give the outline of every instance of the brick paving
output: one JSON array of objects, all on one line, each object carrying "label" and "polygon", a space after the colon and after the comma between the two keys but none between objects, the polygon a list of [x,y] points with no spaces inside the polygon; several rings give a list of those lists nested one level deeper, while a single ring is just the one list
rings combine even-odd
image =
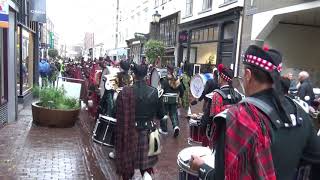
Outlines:
[{"label": "brick paving", "polygon": [[85,157],[79,127],[76,125],[75,127],[66,129],[58,129],[38,127],[32,125],[32,115],[30,106],[29,106],[19,112],[19,119],[16,123],[10,124],[0,130],[0,179],[45,179],[91,179],[90,177],[96,176],[99,177],[99,172],[95,174],[91,172]]},{"label": "brick paving", "polygon": [[[94,122],[85,111],[81,112],[80,119],[73,128],[61,129],[39,127],[32,125],[32,116],[31,107],[28,106],[19,112],[19,117],[17,122],[7,125],[0,130],[0,179],[8,180],[15,179],[31,180],[38,179],[44,180],[49,179],[99,179],[116,180],[117,178],[113,161],[108,158],[108,153],[113,149],[94,143],[91,138]],[[181,135],[176,139],[172,137],[173,133],[171,128],[168,136],[162,138],[163,151],[160,156],[159,161],[155,168],[154,180],[173,180],[177,179],[178,169],[176,161],[177,155],[183,148],[188,147],[187,140],[189,133],[188,122],[182,115],[181,120]],[[141,179],[140,171],[137,171],[134,178],[136,180]],[[193,112],[199,112],[201,105],[198,105]]]}]

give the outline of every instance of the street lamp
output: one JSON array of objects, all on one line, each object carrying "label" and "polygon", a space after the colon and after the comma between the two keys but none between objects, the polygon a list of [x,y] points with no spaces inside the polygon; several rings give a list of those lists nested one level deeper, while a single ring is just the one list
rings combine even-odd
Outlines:
[{"label": "street lamp", "polygon": [[161,16],[158,12],[157,10],[155,13],[155,14],[152,15],[153,21],[153,23],[159,23],[160,22]]}]

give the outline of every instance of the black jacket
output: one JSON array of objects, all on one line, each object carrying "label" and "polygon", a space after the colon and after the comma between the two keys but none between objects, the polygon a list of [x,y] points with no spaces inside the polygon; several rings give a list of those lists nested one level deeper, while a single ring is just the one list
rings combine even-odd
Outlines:
[{"label": "black jacket", "polygon": [[[289,113],[296,116],[298,122],[301,116],[302,118],[300,125],[291,127],[277,127],[277,119],[275,123],[270,119],[271,134],[272,138],[272,145],[271,147],[276,176],[280,180],[290,180],[294,179],[300,161],[315,165],[320,165],[320,140],[316,133],[316,131],[309,117],[301,107],[297,106],[290,99],[285,99],[285,106]],[[224,133],[222,133],[218,140],[216,148],[216,154],[215,156],[217,169],[214,170],[205,164],[200,168],[200,178],[204,179],[205,178],[211,180],[223,180],[224,168],[224,159],[223,155],[224,149]],[[251,96],[260,100],[261,100],[270,106],[275,108],[274,97],[270,90],[267,90]],[[217,124],[217,128],[222,128],[222,132],[225,132],[225,123]],[[298,111],[302,116],[297,115]],[[276,116],[281,117],[279,113]]]},{"label": "black jacket", "polygon": [[[313,102],[315,98],[315,93],[314,95],[313,88],[311,83],[308,79],[303,81],[302,80],[301,85],[298,90],[298,97],[302,100],[307,102],[309,106]],[[305,99],[305,97],[307,97],[308,95],[310,99],[308,100]]]},{"label": "black jacket", "polygon": [[164,94],[169,93],[175,93],[179,94],[179,97],[182,98],[184,94],[184,88],[182,82],[176,87],[172,87],[169,85],[169,81],[168,78],[165,78],[161,80],[161,85],[164,91]]},{"label": "black jacket", "polygon": [[158,97],[158,93],[157,89],[147,85],[145,81],[138,81],[134,83],[133,87],[136,100],[136,108],[135,106],[136,122],[137,128],[141,130],[151,129],[152,128],[152,124],[151,123],[155,116],[159,119],[162,119],[165,115],[163,107],[161,102],[159,98]]},{"label": "black jacket", "polygon": [[203,99],[208,100],[206,97],[206,95],[212,92],[216,89],[219,89],[219,86],[216,80],[212,79],[211,79],[206,82],[204,90],[201,96],[198,101],[199,101],[199,102],[203,100]]}]

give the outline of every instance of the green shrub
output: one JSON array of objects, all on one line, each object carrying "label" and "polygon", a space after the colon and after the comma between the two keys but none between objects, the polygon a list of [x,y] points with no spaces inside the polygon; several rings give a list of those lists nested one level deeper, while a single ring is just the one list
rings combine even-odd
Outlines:
[{"label": "green shrub", "polygon": [[146,43],[145,48],[145,53],[148,60],[150,64],[154,64],[159,56],[161,58],[165,53],[165,48],[164,44],[160,41],[154,40],[150,40]]},{"label": "green shrub", "polygon": [[45,87],[41,89],[39,88],[35,88],[34,93],[35,95],[35,93],[39,94],[40,104],[41,106],[46,108],[55,109],[68,110],[77,109],[80,107],[79,100],[78,100],[74,98],[70,98],[65,96],[66,92],[63,88],[58,88],[52,87],[48,86],[50,87]]}]

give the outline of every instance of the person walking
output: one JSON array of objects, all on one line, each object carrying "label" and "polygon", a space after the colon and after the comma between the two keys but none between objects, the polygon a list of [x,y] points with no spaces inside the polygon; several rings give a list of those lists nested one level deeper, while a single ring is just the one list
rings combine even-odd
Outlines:
[{"label": "person walking", "polygon": [[217,115],[214,119],[217,128],[215,132],[218,134],[215,147],[215,169],[208,166],[199,156],[192,156],[192,161],[191,165],[192,169],[197,170],[201,179],[216,180],[258,179],[271,180],[279,179],[282,180],[290,180],[294,179],[298,165],[303,160],[313,163],[320,164],[320,142],[309,116],[306,112],[291,99],[284,96],[281,91],[280,74],[282,67],[282,56],[278,51],[265,49],[252,45],[246,50],[244,61],[244,87],[247,98],[225,111]]},{"label": "person walking", "polygon": [[128,180],[132,178],[135,169],[139,169],[144,179],[152,179],[150,174],[153,174],[153,168],[158,160],[158,156],[156,155],[149,154],[149,136],[155,127],[153,120],[156,116],[159,120],[164,117],[164,113],[162,104],[158,97],[158,92],[156,88],[146,85],[144,78],[147,74],[148,67],[145,65],[133,65],[132,68],[135,77],[135,81],[132,87],[126,85],[121,92],[120,92],[116,101],[116,114],[117,124],[115,134],[115,157],[116,171],[118,175],[122,176],[123,180]]},{"label": "person walking", "polygon": [[[168,73],[167,77],[161,80],[161,87],[162,87],[164,91],[164,95],[173,93],[178,95],[178,97],[172,97],[175,98],[183,98],[184,94],[184,90],[182,84],[180,80],[176,75],[174,71],[174,66],[170,65],[168,65],[167,69]],[[165,110],[170,117],[171,123],[172,121],[172,126],[174,130],[174,137],[178,136],[180,132],[179,124],[178,109],[178,103],[180,102],[164,102]],[[167,117],[160,121],[160,133],[165,135],[168,134],[167,120],[168,118]]]}]

